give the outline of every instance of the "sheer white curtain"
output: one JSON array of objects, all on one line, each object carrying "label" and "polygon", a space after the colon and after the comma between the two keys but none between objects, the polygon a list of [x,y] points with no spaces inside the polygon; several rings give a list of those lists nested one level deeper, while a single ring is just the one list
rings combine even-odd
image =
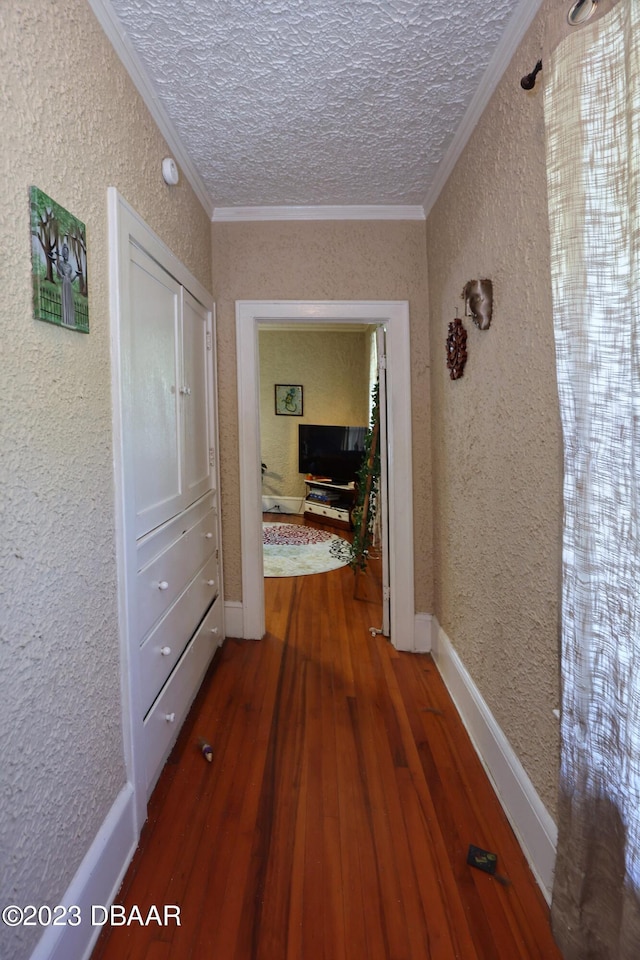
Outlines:
[{"label": "sheer white curtain", "polygon": [[568,34],[544,60],[545,102],[554,317],[560,402],[564,441],[564,495],[561,762],[558,855],[552,907],[553,928],[566,960],[638,960],[640,953],[640,407],[640,0],[613,0],[605,14]]}]

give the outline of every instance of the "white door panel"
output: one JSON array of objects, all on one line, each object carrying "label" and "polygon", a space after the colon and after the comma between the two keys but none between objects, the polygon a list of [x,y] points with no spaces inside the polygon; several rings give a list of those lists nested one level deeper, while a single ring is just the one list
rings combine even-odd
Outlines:
[{"label": "white door panel", "polygon": [[180,334],[180,317],[179,308],[180,288],[176,281],[151,259],[131,245],[130,276],[129,357],[126,418],[131,444],[135,490],[136,536],[140,536],[177,513],[181,507],[180,397],[177,388],[180,379],[178,346]]}]

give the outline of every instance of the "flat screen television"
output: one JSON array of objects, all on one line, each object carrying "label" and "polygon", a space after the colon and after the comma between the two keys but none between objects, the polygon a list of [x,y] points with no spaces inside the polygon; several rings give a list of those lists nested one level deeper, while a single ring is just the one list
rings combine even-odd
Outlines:
[{"label": "flat screen television", "polygon": [[350,426],[299,424],[299,472],[330,479],[335,483],[345,484],[354,480],[362,462],[365,450],[366,426]]}]

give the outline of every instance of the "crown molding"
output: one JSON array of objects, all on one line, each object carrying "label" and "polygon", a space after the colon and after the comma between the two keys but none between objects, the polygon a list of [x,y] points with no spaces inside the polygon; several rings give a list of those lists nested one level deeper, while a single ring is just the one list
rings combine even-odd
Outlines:
[{"label": "crown molding", "polygon": [[109,0],[88,0],[89,5],[134,84],[157,125],[181,171],[192,187],[199,201],[209,217],[213,214],[213,203],[204,182],[193,164],[164,108],[159,101],[155,89],[113,9]]},{"label": "crown molding", "polygon": [[425,212],[423,206],[413,205],[354,205],[310,206],[266,206],[220,207],[214,208],[212,222],[291,221],[346,220],[425,220]]},{"label": "crown molding", "polygon": [[540,8],[542,0],[521,0],[512,17],[488,65],[481,82],[472,99],[444,157],[440,162],[424,202],[424,210],[427,218],[446,183],[510,62]]},{"label": "crown molding", "polygon": [[181,171],[189,182],[203,207],[213,222],[240,222],[282,220],[425,220],[447,181],[513,56],[540,7],[542,0],[521,0],[485,72],[483,79],[470,104],[444,158],[439,164],[423,205],[383,205],[214,207],[210,194],[181,141],[163,106],[148,75],[108,0],[88,0],[89,5],[155,121]]}]

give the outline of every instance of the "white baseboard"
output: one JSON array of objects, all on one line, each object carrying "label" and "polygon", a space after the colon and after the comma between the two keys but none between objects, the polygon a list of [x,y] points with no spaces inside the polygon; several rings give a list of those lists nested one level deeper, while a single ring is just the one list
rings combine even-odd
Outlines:
[{"label": "white baseboard", "polygon": [[433,618],[432,614],[422,613],[416,613],[414,619],[414,652],[421,653],[429,653],[432,649],[432,640]]},{"label": "white baseboard", "polygon": [[224,601],[225,633],[226,636],[240,639],[244,638],[244,629],[243,606],[242,602],[238,601]]},{"label": "white baseboard", "polygon": [[481,760],[546,899],[550,903],[557,844],[557,828],[537,793],[526,772],[445,633],[434,617],[433,644],[432,655]]},{"label": "white baseboard", "polygon": [[304,497],[290,497],[262,496],[262,512],[272,512],[286,514],[303,514]]},{"label": "white baseboard", "polygon": [[135,828],[135,809],[133,787],[129,782],[121,791],[107,815],[66,892],[57,902],[67,907],[74,905],[79,906],[81,922],[75,926],[47,927],[31,956],[31,960],[68,960],[72,958],[88,960],[102,927],[91,925],[91,905],[109,906],[117,894],[138,842],[138,835]]}]

